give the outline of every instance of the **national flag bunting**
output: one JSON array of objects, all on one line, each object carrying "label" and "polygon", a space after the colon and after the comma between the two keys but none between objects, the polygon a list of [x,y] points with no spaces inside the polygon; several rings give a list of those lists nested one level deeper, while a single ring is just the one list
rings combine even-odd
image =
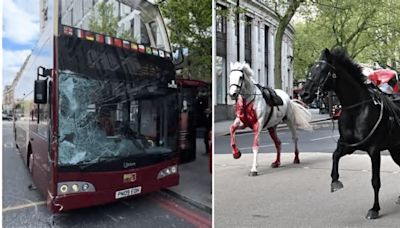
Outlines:
[{"label": "national flag bunting", "polygon": [[152,50],[153,54],[154,55],[158,56],[159,54],[157,49],[153,48]]},{"label": "national flag bunting", "polygon": [[73,34],[73,28],[72,27],[64,26],[64,33],[65,35],[69,35],[72,36]]},{"label": "national flag bunting", "polygon": [[81,29],[77,29],[77,37],[80,38],[84,38],[84,33]]},{"label": "national flag bunting", "polygon": [[122,40],[117,38],[114,38],[114,45],[117,47],[122,47]]},{"label": "national flag bunting", "polygon": [[145,48],[144,45],[138,45],[138,48],[139,52],[145,53],[143,52],[145,52]]},{"label": "national flag bunting", "polygon": [[75,34],[79,38],[97,42],[103,44],[105,43],[109,45],[114,45],[114,46],[132,50],[137,51],[151,55],[158,56],[164,58],[172,59],[171,53],[166,51],[157,49],[158,48],[147,47],[141,44],[134,43],[126,40],[123,40],[119,38],[115,38],[101,34],[98,34],[93,32],[67,26],[63,26],[63,34],[66,35],[71,36]]},{"label": "national flag bunting", "polygon": [[89,32],[85,32],[85,36],[86,40],[94,41],[94,37],[93,33]]},{"label": "national flag bunting", "polygon": [[113,38],[112,37],[106,36],[105,39],[106,44],[111,45],[113,45]]},{"label": "national flag bunting", "polygon": [[159,55],[162,59],[163,58],[165,57],[164,52],[165,51],[159,50]]},{"label": "national flag bunting", "polygon": [[127,49],[131,48],[130,47],[130,45],[129,41],[123,40],[123,47]]},{"label": "national flag bunting", "polygon": [[131,43],[131,49],[137,51],[138,49],[138,45],[135,43]]},{"label": "national flag bunting", "polygon": [[99,34],[96,34],[95,38],[96,36],[96,41],[103,44],[104,42],[104,35]]}]

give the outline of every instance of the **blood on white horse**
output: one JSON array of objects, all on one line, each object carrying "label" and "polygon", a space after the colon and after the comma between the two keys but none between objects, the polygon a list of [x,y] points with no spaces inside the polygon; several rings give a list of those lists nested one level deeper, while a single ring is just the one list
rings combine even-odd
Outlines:
[{"label": "blood on white horse", "polygon": [[247,63],[237,63],[231,64],[230,82],[229,95],[236,100],[235,109],[236,118],[230,128],[232,153],[234,158],[237,159],[241,157],[241,153],[237,147],[235,133],[237,129],[242,129],[248,127],[252,129],[254,134],[252,149],[253,153],[253,163],[249,175],[253,176],[257,176],[257,163],[259,147],[259,139],[260,133],[263,128],[267,128],[276,148],[276,159],[271,166],[275,168],[280,166],[281,142],[276,133],[276,128],[279,123],[285,122],[291,131],[293,140],[295,145],[295,154],[294,163],[300,163],[297,143],[298,139],[296,128],[311,129],[309,122],[311,119],[311,113],[295,100],[291,100],[288,94],[281,90],[275,90],[277,95],[281,97],[283,101],[283,105],[276,107],[272,107],[268,106],[262,95],[262,92],[255,86],[255,82],[252,76],[253,72]]}]

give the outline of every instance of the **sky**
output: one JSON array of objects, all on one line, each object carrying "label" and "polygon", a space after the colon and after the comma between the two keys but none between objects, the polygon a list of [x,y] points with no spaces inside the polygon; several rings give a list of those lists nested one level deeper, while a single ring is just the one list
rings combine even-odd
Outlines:
[{"label": "sky", "polygon": [[5,85],[10,85],[16,74],[22,65],[27,56],[28,56],[38,40],[39,32],[39,0],[2,0],[2,50],[3,66],[2,73],[3,77],[2,82],[2,88],[3,90]]}]

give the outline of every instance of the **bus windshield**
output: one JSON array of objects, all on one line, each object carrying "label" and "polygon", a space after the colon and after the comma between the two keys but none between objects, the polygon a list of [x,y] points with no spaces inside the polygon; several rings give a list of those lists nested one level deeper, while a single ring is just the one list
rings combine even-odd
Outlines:
[{"label": "bus windshield", "polygon": [[67,71],[62,71],[59,75],[60,102],[59,107],[59,157],[58,162],[60,166],[77,166],[84,168],[92,164],[100,164],[105,161],[118,160],[121,168],[129,168],[141,166],[140,163],[146,160],[146,165],[152,160],[156,162],[160,159],[172,156],[176,146],[175,128],[176,122],[176,93],[172,92],[166,88],[161,88],[151,83],[137,84],[129,80],[118,80],[107,78],[93,78]]}]

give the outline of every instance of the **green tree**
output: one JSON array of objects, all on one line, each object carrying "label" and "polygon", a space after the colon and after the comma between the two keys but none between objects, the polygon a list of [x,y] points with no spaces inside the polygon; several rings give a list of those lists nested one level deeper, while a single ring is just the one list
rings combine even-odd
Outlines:
[{"label": "green tree", "polygon": [[370,0],[367,5],[364,0],[320,0],[313,2],[315,11],[308,11],[308,15],[306,15],[306,21],[295,24],[296,33],[295,44],[295,78],[304,78],[308,70],[308,65],[313,63],[323,49],[338,46],[344,47],[352,58],[354,58],[359,62],[369,63],[374,62],[398,62],[399,56],[399,33],[400,29],[398,12],[400,8],[400,3],[392,0]]},{"label": "green tree", "polygon": [[305,0],[278,0],[274,2],[274,8],[275,13],[278,17],[279,23],[277,29],[275,40],[274,51],[274,57],[275,61],[274,68],[274,80],[276,89],[282,89],[282,76],[281,72],[282,60],[282,45],[283,37],[284,33],[292,18],[301,4],[305,2]]},{"label": "green tree", "polygon": [[93,14],[91,15],[89,23],[89,30],[99,33],[111,36],[120,38],[131,41],[136,42],[137,39],[135,39],[130,31],[119,31],[118,24],[119,19],[118,16],[114,15],[115,10],[113,4],[105,2],[100,2],[102,3],[97,4]]},{"label": "green tree", "polygon": [[189,50],[189,64],[188,71],[192,78],[208,81],[211,81],[212,57],[211,59],[212,49],[212,35],[211,31],[212,21],[212,12],[211,8],[212,4],[212,0],[204,0],[200,1],[192,0],[169,0],[160,2],[160,7],[163,14],[168,20],[167,26],[169,30],[171,41],[175,47],[187,47]]}]

